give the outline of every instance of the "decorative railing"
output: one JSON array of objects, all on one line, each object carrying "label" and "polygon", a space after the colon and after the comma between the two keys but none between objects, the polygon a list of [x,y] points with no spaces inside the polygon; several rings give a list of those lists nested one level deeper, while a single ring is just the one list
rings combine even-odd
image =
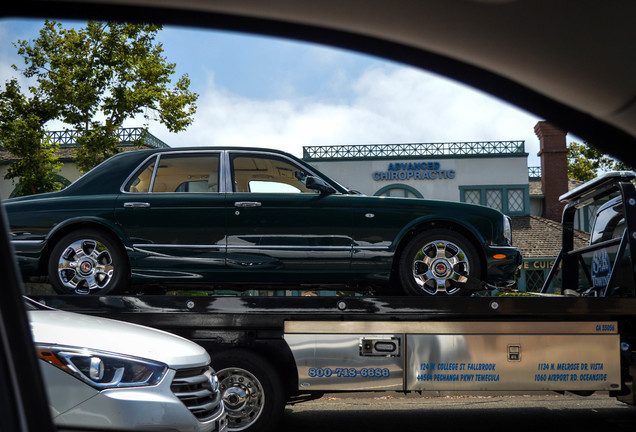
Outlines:
[{"label": "decorative railing", "polygon": [[303,146],[303,159],[313,161],[335,159],[352,159],[398,157],[445,156],[472,156],[495,155],[517,155],[525,153],[525,141],[519,141],[460,142],[442,143],[383,144],[363,145],[317,146]]},{"label": "decorative railing", "polygon": [[[169,148],[169,146],[158,138],[153,135],[143,128],[120,128],[117,132],[120,141],[120,145],[133,145],[140,142],[155,148]],[[52,144],[55,144],[62,148],[67,147],[75,147],[77,144],[76,140],[79,134],[76,130],[66,130],[62,131],[49,131],[48,136]]]},{"label": "decorative railing", "polygon": [[528,177],[532,179],[541,178],[542,174],[542,171],[540,166],[536,166],[532,167],[528,167]]}]

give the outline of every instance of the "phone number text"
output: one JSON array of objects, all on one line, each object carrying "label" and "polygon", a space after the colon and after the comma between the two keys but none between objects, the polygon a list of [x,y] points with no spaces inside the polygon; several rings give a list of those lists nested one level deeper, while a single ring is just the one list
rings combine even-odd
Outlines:
[{"label": "phone number text", "polygon": [[359,369],[355,368],[309,368],[308,372],[308,376],[312,378],[327,378],[331,377],[346,378],[350,377],[352,378],[356,377],[369,378],[390,378],[390,370],[387,368],[363,368]]}]

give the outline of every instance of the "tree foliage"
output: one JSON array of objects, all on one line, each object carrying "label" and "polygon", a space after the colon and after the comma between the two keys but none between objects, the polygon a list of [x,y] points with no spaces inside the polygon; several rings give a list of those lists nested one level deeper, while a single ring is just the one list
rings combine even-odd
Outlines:
[{"label": "tree foliage", "polygon": [[[84,29],[64,28],[61,24],[47,20],[34,41],[20,40],[14,44],[25,62],[22,69],[14,65],[14,69],[35,84],[29,87],[30,96],[20,95],[20,88],[16,80],[6,84],[4,92],[0,93],[2,118],[22,122],[21,127],[30,127],[30,139],[36,141],[40,138],[40,156],[51,148],[45,140],[44,125],[51,120],[60,120],[76,131],[78,148],[75,158],[81,171],[85,172],[103,160],[118,152],[118,131],[127,119],[143,117],[145,127],[152,121],[159,121],[172,132],[184,130],[192,123],[198,95],[189,90],[191,80],[184,74],[174,84],[171,80],[177,66],[164,58],[162,45],[154,40],[162,27],[155,25],[89,21]],[[17,157],[22,157],[7,145],[7,137],[4,133],[0,138],[5,146]],[[10,129],[19,127],[16,122]],[[24,111],[15,116],[16,111]]]},{"label": "tree foliage", "polygon": [[10,165],[5,178],[10,179],[16,178],[20,179],[20,195],[25,195],[57,190],[62,186],[55,174],[61,166],[55,153],[56,148],[49,144],[44,128],[44,124],[57,115],[57,107],[53,104],[34,88],[31,89],[31,96],[22,95],[18,81],[14,79],[6,83],[4,91],[0,92],[0,141],[5,149],[19,160]]},{"label": "tree foliage", "polygon": [[575,180],[586,181],[593,179],[603,172],[615,170],[627,170],[631,168],[619,161],[607,155],[602,154],[599,150],[586,144],[573,142],[568,145],[568,177]]}]

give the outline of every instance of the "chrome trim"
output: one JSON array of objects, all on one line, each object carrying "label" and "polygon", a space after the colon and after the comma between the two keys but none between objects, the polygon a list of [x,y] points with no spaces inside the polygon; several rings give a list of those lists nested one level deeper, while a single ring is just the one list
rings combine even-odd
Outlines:
[{"label": "chrome trim", "polygon": [[149,193],[153,193],[154,186],[157,172],[161,162],[161,154],[158,154],[153,168],[153,172],[151,177],[151,181],[149,185],[148,192]]},{"label": "chrome trim", "polygon": [[284,250],[282,249],[305,250],[343,250],[347,251],[352,249],[348,246],[295,246],[273,245],[194,245],[164,244],[152,244],[133,244],[133,248],[202,248],[211,249],[215,248],[224,249],[276,249]]},{"label": "chrome trim", "polygon": [[616,322],[610,321],[576,322],[443,322],[398,322],[326,321],[317,326],[315,322],[309,321],[286,321],[284,327],[284,333],[289,334],[293,333],[320,334],[348,334],[352,333],[395,334],[411,333],[426,334],[565,334],[617,334],[618,326]]},{"label": "chrome trim", "polygon": [[238,245],[234,244],[232,245],[228,245],[227,248],[238,249],[265,249],[288,250],[343,250],[347,251],[351,250],[351,246],[299,246],[271,245]]},{"label": "chrome trim", "polygon": [[236,207],[243,208],[259,207],[263,206],[261,202],[253,201],[238,201],[234,203],[235,208]]},{"label": "chrome trim", "polygon": [[13,240],[12,238],[11,243],[15,244],[32,245],[36,245],[43,244],[46,242],[43,240],[18,240],[20,239]]},{"label": "chrome trim", "polygon": [[209,245],[203,244],[199,245],[175,244],[159,244],[150,243],[146,244],[132,244],[133,248],[201,248],[206,249],[227,248],[227,245]]},{"label": "chrome trim", "polygon": [[[156,171],[159,165],[161,156],[164,155],[187,154],[204,154],[212,153],[219,154],[220,158],[220,170],[223,163],[223,156],[226,150],[214,150],[210,149],[194,150],[179,150],[175,149],[174,151],[159,151],[149,156],[145,159],[134,169],[131,172],[120,187],[120,193],[138,195],[140,192],[128,192],[124,190],[126,184],[131,180],[132,176],[136,174],[143,165],[153,158],[156,158],[155,164],[149,189],[151,191],[154,185],[154,181],[156,176]],[[207,192],[198,192],[202,194]],[[222,184],[220,179],[219,185]],[[220,189],[219,192],[223,192]],[[151,193],[153,192],[146,192]]]},{"label": "chrome trim", "polygon": [[174,395],[182,401],[182,402],[199,422],[206,422],[214,418],[217,418],[219,413],[224,409],[218,386],[218,382],[211,367],[207,366],[206,367],[186,369],[177,369],[170,387]]},{"label": "chrome trim", "polygon": [[144,202],[125,202],[123,205],[124,208],[149,208],[151,207],[150,203]]},{"label": "chrome trim", "polygon": [[354,244],[353,249],[356,250],[389,250],[392,248],[389,246],[355,246]]},{"label": "chrome trim", "polygon": [[[152,193],[157,170],[162,156],[167,155],[200,153],[198,154],[211,153],[215,153],[220,155],[219,165],[219,191],[216,193],[234,193],[233,187],[230,158],[230,153],[254,154],[269,155],[284,159],[295,166],[302,167],[307,173],[325,180],[325,177],[319,175],[308,165],[302,165],[296,160],[291,158],[284,154],[262,150],[218,149],[220,150],[201,149],[203,150],[188,150],[160,151],[151,155],[145,159],[134,169],[131,172],[120,187],[120,193],[125,194],[139,194],[139,192],[129,192],[124,190],[125,186],[138,171],[145,164],[152,158],[156,158],[155,164],[149,189]],[[334,182],[332,179],[328,178],[329,182]],[[341,192],[336,193],[341,194]]]}]

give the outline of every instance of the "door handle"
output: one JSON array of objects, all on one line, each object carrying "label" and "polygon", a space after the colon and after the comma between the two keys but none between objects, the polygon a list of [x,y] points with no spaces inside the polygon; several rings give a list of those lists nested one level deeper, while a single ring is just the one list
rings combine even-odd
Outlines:
[{"label": "door handle", "polygon": [[259,207],[262,205],[261,202],[249,201],[239,201],[234,203],[235,207],[243,208],[252,207]]},{"label": "door handle", "polygon": [[123,208],[151,208],[150,203],[144,202],[125,202],[123,206],[125,207]]}]

